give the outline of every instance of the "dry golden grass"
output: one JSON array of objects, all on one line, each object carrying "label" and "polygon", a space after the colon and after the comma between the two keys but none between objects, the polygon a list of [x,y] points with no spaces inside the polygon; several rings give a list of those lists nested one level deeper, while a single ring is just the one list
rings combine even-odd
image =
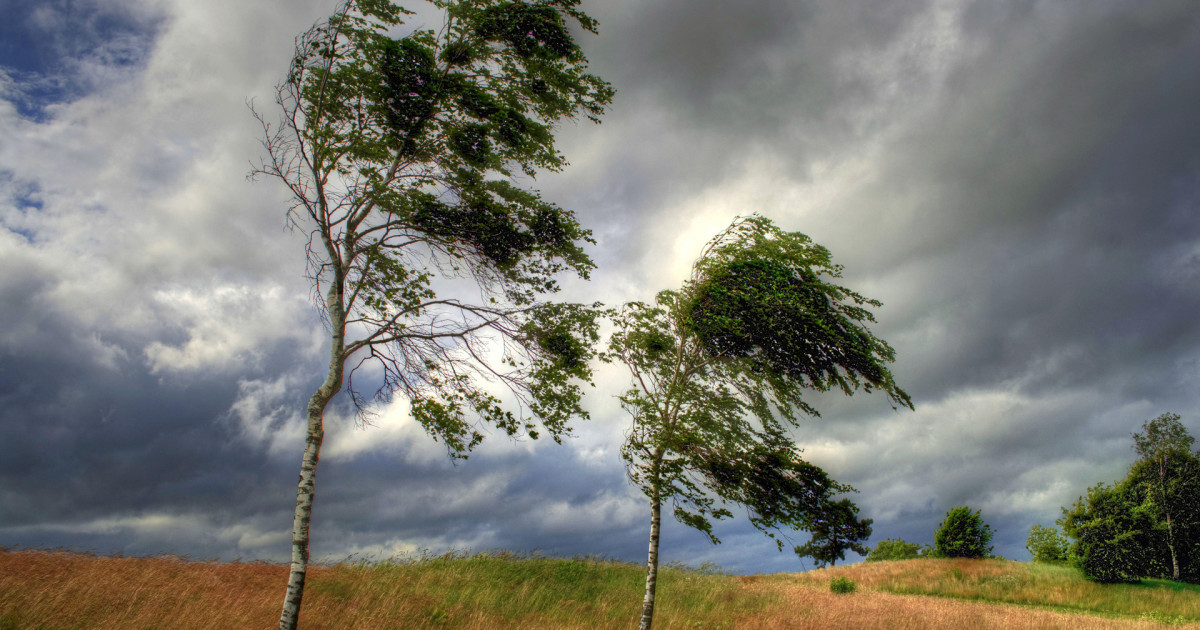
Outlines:
[{"label": "dry golden grass", "polygon": [[915,559],[903,561],[865,563],[808,572],[799,578],[807,585],[827,585],[833,577],[849,576],[861,587],[899,594],[913,594],[1031,605],[1135,617],[1150,616],[1200,622],[1200,587],[1147,579],[1142,585],[1101,585],[1084,580],[1077,570],[1068,567],[997,560],[951,559]]},{"label": "dry golden grass", "polygon": [[[305,630],[413,628],[479,630],[541,627],[568,630],[634,628],[640,607],[643,574],[640,566],[605,561],[483,556],[451,556],[407,563],[349,564],[311,569],[300,623]],[[1008,577],[1032,565],[970,561],[920,561],[857,565],[794,575],[735,577],[667,569],[662,572],[655,629],[716,628],[763,630],[834,628],[956,629],[961,628],[1061,628],[1142,629],[1176,627],[1154,621],[1080,614],[1034,607],[884,592],[888,587],[1008,583]],[[268,628],[276,626],[288,567],[261,563],[189,562],[173,557],[143,558],[97,557],[59,552],[0,550],[0,630],[138,628]],[[855,579],[860,591],[841,595],[829,592],[829,580],[836,575]],[[1195,592],[1185,591],[1180,595],[1196,599]]]},{"label": "dry golden grass", "polygon": [[784,594],[784,604],[763,617],[742,619],[737,628],[748,630],[815,630],[819,629],[922,630],[1000,629],[1007,630],[1093,629],[1102,630],[1160,629],[1169,626],[1159,622],[1109,618],[1044,610],[1018,606],[861,590],[851,594],[834,594],[829,591],[827,579],[823,588],[804,580],[773,577],[758,579],[755,586]]},{"label": "dry golden grass", "polygon": [[171,619],[179,622],[176,627],[199,628],[266,628],[282,602],[282,594],[275,605],[264,595],[280,591],[287,578],[287,567],[257,563],[212,563],[186,562],[177,558],[96,557],[58,552],[11,551],[0,553],[0,628],[172,628]]},{"label": "dry golden grass", "polygon": [[[541,628],[622,630],[634,626],[639,615],[644,576],[642,567],[616,562],[484,556],[451,556],[412,563],[349,564],[310,568],[300,620],[304,630],[415,628],[475,630]],[[0,550],[0,630],[139,628],[203,629],[268,628],[276,626],[287,580],[287,566],[258,563],[187,562],[179,558],[100,557],[60,552]],[[767,592],[747,594],[733,578],[666,569],[660,575],[660,605],[656,615],[656,629],[731,628],[736,617],[763,608],[776,597]]]}]

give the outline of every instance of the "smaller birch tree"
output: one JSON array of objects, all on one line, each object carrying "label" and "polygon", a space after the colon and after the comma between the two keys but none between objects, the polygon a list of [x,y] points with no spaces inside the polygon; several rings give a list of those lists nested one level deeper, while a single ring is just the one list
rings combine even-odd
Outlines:
[{"label": "smaller birch tree", "polygon": [[894,360],[894,350],[863,326],[875,319],[866,307],[881,304],[828,281],[840,276],[841,268],[832,263],[829,252],[802,234],[785,232],[761,216],[741,217],[708,244],[681,290],[660,291],[653,304],[631,301],[614,314],[615,330],[604,358],[628,366],[633,386],[619,398],[633,419],[622,452],[629,477],[650,500],[651,518],[646,584],[640,629],[651,629],[655,603],[662,504],[670,501],[675,519],[706,534],[716,544],[711,521],[732,517],[729,504],[746,506],[754,526],[773,538],[782,551],[781,531],[811,527],[816,516],[832,506],[831,497],[850,488],[831,480],[823,470],[802,460],[787,431],[798,422],[797,414],[820,415],[802,396],[803,390],[883,390],[894,405],[913,407],[908,395],[898,387],[884,364]]}]

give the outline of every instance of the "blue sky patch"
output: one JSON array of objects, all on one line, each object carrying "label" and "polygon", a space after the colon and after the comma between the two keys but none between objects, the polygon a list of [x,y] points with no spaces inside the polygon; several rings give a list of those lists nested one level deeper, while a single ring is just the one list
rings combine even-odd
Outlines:
[{"label": "blue sky patch", "polygon": [[6,18],[0,21],[0,70],[11,82],[3,97],[13,103],[20,115],[38,121],[45,120],[47,106],[73,101],[102,86],[93,74],[88,71],[88,67],[129,68],[140,66],[148,56],[163,21],[163,16],[141,14],[132,9],[76,0],[37,3],[11,0],[0,0],[0,10]]}]

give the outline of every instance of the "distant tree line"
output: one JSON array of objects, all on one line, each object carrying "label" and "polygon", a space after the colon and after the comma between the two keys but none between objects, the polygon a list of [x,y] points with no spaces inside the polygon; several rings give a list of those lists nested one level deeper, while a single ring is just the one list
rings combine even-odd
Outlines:
[{"label": "distant tree line", "polygon": [[[1147,577],[1200,584],[1200,451],[1193,450],[1194,440],[1175,413],[1165,413],[1144,423],[1141,431],[1132,435],[1137,458],[1123,480],[1093,486],[1070,507],[1065,507],[1056,527],[1033,525],[1025,542],[1034,562],[1067,564],[1079,568],[1087,579],[1101,583],[1135,583]],[[977,512],[965,507],[952,508],[935,533],[933,547],[890,538],[881,541],[866,555],[867,562],[936,557],[990,557],[992,532]]]},{"label": "distant tree line", "polygon": [[958,506],[948,511],[945,517],[934,533],[934,545],[922,545],[898,539],[884,539],[867,553],[865,560],[869,562],[901,560],[920,558],[983,558],[992,557],[993,547],[989,544],[994,533],[990,526],[983,521],[980,510],[971,511],[968,506]]}]

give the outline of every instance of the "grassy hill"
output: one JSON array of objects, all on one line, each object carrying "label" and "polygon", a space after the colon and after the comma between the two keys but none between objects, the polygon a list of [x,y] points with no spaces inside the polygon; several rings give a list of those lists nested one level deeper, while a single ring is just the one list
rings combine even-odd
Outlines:
[{"label": "grassy hill", "polygon": [[[920,560],[846,566],[799,574],[738,577],[670,567],[661,572],[656,629],[730,628],[760,630],[819,628],[1133,628],[1200,627],[1200,588],[1156,581],[1134,586],[1100,586],[1085,581],[1072,569],[1004,561]],[[553,559],[504,555],[447,555],[404,562],[348,563],[311,569],[300,624],[306,630],[356,628],[445,628],[475,630],[498,628],[626,629],[636,626],[644,579],[641,566],[594,559]],[[46,551],[0,551],[0,629],[167,628],[270,628],[276,624],[286,582],[287,566],[259,563],[190,562],[179,558],[102,557]],[[858,583],[857,593],[831,594],[829,584],[833,577],[848,577]]]}]

